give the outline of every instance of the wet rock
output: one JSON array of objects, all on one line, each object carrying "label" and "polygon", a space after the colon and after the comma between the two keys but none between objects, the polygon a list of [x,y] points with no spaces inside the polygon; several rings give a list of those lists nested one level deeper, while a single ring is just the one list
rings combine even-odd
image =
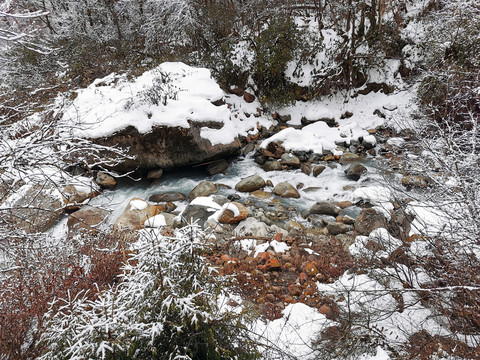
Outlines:
[{"label": "wet rock", "polygon": [[274,160],[272,161],[267,161],[263,164],[262,168],[263,170],[268,172],[271,171],[277,171],[282,170],[282,165],[279,160]]},{"label": "wet rock", "polygon": [[342,223],[349,225],[354,225],[355,221],[355,219],[347,215],[343,215],[345,216],[339,216],[336,218],[337,222]]},{"label": "wet rock", "polygon": [[67,222],[68,232],[71,233],[75,232],[81,229],[84,230],[94,230],[106,219],[109,214],[107,210],[86,205],[81,209],[69,215]]},{"label": "wet rock", "polygon": [[241,198],[240,195],[236,194],[231,194],[227,196],[227,199],[231,201],[235,201],[240,199]]},{"label": "wet rock", "polygon": [[362,211],[356,220],[354,227],[357,232],[362,235],[368,235],[374,230],[378,228],[386,228],[387,224],[387,220],[384,215],[373,208],[367,208]]},{"label": "wet rock", "polygon": [[264,222],[260,221],[255,218],[251,217],[247,217],[246,219],[239,223],[237,227],[234,230],[234,234],[237,236],[245,236],[262,237],[266,237],[270,228]]},{"label": "wet rock", "polygon": [[367,173],[367,169],[362,165],[358,163],[355,163],[350,166],[347,170],[345,170],[346,177],[351,180],[358,181],[363,174]]},{"label": "wet rock", "polygon": [[314,226],[320,228],[326,227],[329,222],[335,222],[335,217],[327,215],[323,215],[311,214],[306,217],[309,222]]},{"label": "wet rock", "polygon": [[160,179],[163,175],[163,169],[159,168],[160,169],[155,169],[148,172],[147,177],[147,179],[151,180]]},{"label": "wet rock", "polygon": [[324,171],[326,167],[323,165],[318,165],[314,167],[313,172],[313,176],[316,177],[320,175]]},{"label": "wet rock", "polygon": [[163,211],[163,207],[152,205],[141,199],[137,198],[133,198],[126,207],[123,212],[116,221],[114,225],[114,230],[119,231],[127,231],[138,230],[143,228],[144,224],[147,219],[152,217]]},{"label": "wet rock", "polygon": [[222,214],[219,219],[220,224],[221,223],[232,224],[236,224],[243,220],[247,218],[248,214],[248,210],[245,207],[245,206],[237,202],[233,202],[228,206],[235,206],[238,210],[237,212],[233,211],[229,208],[224,210]]},{"label": "wet rock", "polygon": [[252,192],[251,195],[259,199],[269,199],[273,197],[273,194],[269,192],[266,192],[262,190],[259,190]]},{"label": "wet rock", "polygon": [[353,226],[341,223],[335,222],[329,222],[327,225],[327,229],[330,235],[336,235],[346,233],[352,230],[353,230]]},{"label": "wet rock", "polygon": [[223,173],[228,169],[229,165],[228,161],[224,159],[218,161],[216,161],[208,165],[206,169],[207,173],[211,176],[217,174]]},{"label": "wet rock", "polygon": [[309,175],[312,171],[312,166],[309,164],[307,163],[305,163],[301,165],[301,170],[304,174]]},{"label": "wet rock", "polygon": [[259,165],[264,165],[265,163],[268,159],[268,157],[264,155],[260,154],[256,154],[254,157],[254,161]]},{"label": "wet rock", "polygon": [[101,188],[106,189],[112,190],[116,188],[117,184],[116,180],[111,176],[105,173],[106,172],[99,171],[96,176],[95,181]]},{"label": "wet rock", "polygon": [[321,201],[323,202],[318,202],[313,205],[307,212],[307,213],[306,217],[311,214],[328,215],[336,217],[339,214],[340,210],[338,207],[331,203],[326,201]]},{"label": "wet rock", "polygon": [[209,196],[209,195],[217,193],[218,191],[217,187],[212,182],[208,181],[203,181],[195,187],[190,193],[189,196],[189,200],[190,202],[196,198],[196,197],[205,196]]},{"label": "wet rock", "polygon": [[273,191],[276,195],[287,198],[299,198],[300,196],[299,192],[292,185],[287,182],[282,182],[278,184],[277,184],[274,189]]},{"label": "wet rock", "polygon": [[358,161],[360,160],[360,157],[356,154],[349,152],[344,152],[342,156],[340,157],[339,162],[341,164],[346,164]]},{"label": "wet rock", "polygon": [[242,153],[244,156],[254,151],[255,149],[255,145],[254,143],[250,143],[248,144],[243,148]]},{"label": "wet rock", "polygon": [[174,209],[175,211],[177,207],[174,203],[170,202],[168,202],[164,204],[164,210],[166,213],[170,213],[174,211]]},{"label": "wet rock", "polygon": [[188,128],[168,126],[157,126],[147,133],[140,133],[134,126],[130,126],[110,136],[92,140],[101,145],[110,146],[115,145],[125,150],[133,159],[126,159],[113,167],[116,171],[125,172],[137,170],[146,172],[156,168],[169,169],[202,163],[220,158],[224,158],[238,154],[242,146],[241,142],[237,137],[230,144],[221,144],[213,145],[209,140],[202,137],[202,128],[207,127],[214,129],[220,128],[224,124],[208,120],[207,122],[190,122]]},{"label": "wet rock", "polygon": [[165,202],[169,202],[182,201],[186,200],[187,197],[183,194],[178,192],[166,192],[168,193],[163,193],[155,194],[151,195],[148,200],[151,202],[158,202],[156,203]]},{"label": "wet rock", "polygon": [[301,164],[300,159],[294,155],[289,153],[286,153],[281,156],[281,164],[284,165],[295,168],[299,168]]},{"label": "wet rock", "polygon": [[242,192],[252,192],[260,189],[266,186],[265,181],[261,176],[257,175],[252,175],[254,176],[251,176],[241,180],[235,187],[236,190]]},{"label": "wet rock", "polygon": [[353,203],[349,201],[341,201],[334,204],[339,207],[341,209],[343,209],[353,206]]}]

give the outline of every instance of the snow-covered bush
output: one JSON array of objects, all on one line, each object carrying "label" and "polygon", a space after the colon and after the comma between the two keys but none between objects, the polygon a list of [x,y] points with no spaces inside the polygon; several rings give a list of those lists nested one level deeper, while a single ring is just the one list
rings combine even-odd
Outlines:
[{"label": "snow-covered bush", "polygon": [[207,249],[202,240],[202,235],[195,226],[189,226],[177,231],[173,237],[162,236],[155,232],[143,232],[132,250],[132,255],[123,269],[120,284],[109,288],[99,290],[93,300],[87,292],[55,301],[47,315],[48,322],[42,338],[47,350],[41,359],[78,359],[97,358],[106,359],[117,358],[140,359],[156,358],[161,359],[207,359],[250,358],[255,357],[255,349],[243,321],[244,315],[228,311],[225,303],[228,279],[219,276],[202,256]]}]

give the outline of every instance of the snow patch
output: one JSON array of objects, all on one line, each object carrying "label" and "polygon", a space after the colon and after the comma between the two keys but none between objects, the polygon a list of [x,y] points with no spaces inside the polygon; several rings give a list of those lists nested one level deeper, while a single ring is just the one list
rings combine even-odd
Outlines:
[{"label": "snow patch", "polygon": [[143,200],[139,199],[134,199],[136,200],[131,200],[129,204],[130,204],[130,210],[143,210],[147,208],[148,204],[148,203]]},{"label": "snow patch", "polygon": [[167,226],[166,221],[164,216],[160,214],[157,215],[152,217],[151,217],[146,220],[144,224],[145,227],[156,228],[163,226]]}]

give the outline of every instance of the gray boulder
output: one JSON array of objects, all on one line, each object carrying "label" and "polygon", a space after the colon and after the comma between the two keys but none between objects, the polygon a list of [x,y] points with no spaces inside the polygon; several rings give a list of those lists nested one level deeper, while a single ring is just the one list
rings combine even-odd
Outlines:
[{"label": "gray boulder", "polygon": [[262,237],[266,237],[268,234],[269,228],[267,224],[252,217],[247,217],[245,220],[241,221],[238,225],[234,230],[234,234],[237,236],[245,236]]},{"label": "gray boulder", "polygon": [[71,214],[68,218],[67,224],[69,233],[75,232],[81,229],[90,231],[97,229],[100,224],[102,224],[109,214],[107,210],[87,205],[81,209]]},{"label": "gray boulder", "polygon": [[277,171],[282,170],[282,164],[277,160],[273,160],[271,161],[267,161],[263,164],[262,169],[265,171]]},{"label": "gray boulder", "polygon": [[155,194],[151,195],[148,200],[151,202],[158,202],[156,203],[164,202],[168,202],[183,201],[187,198],[184,194],[177,192],[166,192],[168,193],[163,193]]},{"label": "gray boulder", "polygon": [[218,190],[214,183],[213,183],[209,181],[203,181],[199,184],[190,192],[189,197],[189,201],[191,201],[197,197],[204,196],[208,196],[214,194],[218,192]]},{"label": "gray boulder", "polygon": [[265,180],[260,176],[258,175],[254,175],[252,176],[251,176],[241,180],[235,187],[236,190],[242,192],[252,192],[258,190],[266,186]]},{"label": "gray boulder", "polygon": [[281,182],[274,187],[273,192],[274,193],[279,196],[286,198],[299,198],[300,196],[299,192],[292,185],[287,182]]},{"label": "gray boulder", "polygon": [[350,166],[347,170],[345,170],[346,177],[351,180],[358,181],[363,174],[367,173],[367,169],[362,165],[358,163],[355,163]]},{"label": "gray boulder", "polygon": [[222,159],[221,160],[213,162],[207,166],[206,170],[209,175],[213,175],[223,173],[225,173],[229,166],[228,160]]},{"label": "gray boulder", "polygon": [[100,171],[99,171],[96,176],[95,181],[101,188],[111,190],[116,188],[117,184],[116,180],[111,176],[104,172]]},{"label": "gray boulder", "polygon": [[[161,126],[154,127],[149,133],[140,133],[135,127],[130,126],[108,137],[92,139],[95,143],[110,147],[114,145],[126,151],[130,158],[124,160],[111,168],[121,172],[137,170],[146,171],[159,168],[169,169],[202,163],[239,154],[242,146],[241,141],[237,138],[229,144],[220,144],[214,145],[208,140],[201,137],[201,129],[205,127],[219,130],[224,124],[212,121],[190,122],[189,128]],[[104,157],[108,158],[111,154],[106,153]]]},{"label": "gray boulder", "polygon": [[360,157],[356,154],[349,152],[344,152],[339,161],[340,164],[346,164],[354,162],[359,161]]},{"label": "gray boulder", "polygon": [[304,217],[306,217],[311,214],[326,215],[328,215],[336,217],[340,213],[340,209],[335,205],[331,203],[326,201],[321,201],[323,202],[318,202],[313,205],[306,213]]},{"label": "gray boulder", "polygon": [[387,228],[387,220],[383,214],[372,208],[367,208],[369,209],[364,209],[356,219],[354,227],[357,232],[362,235],[368,235],[374,230],[378,228]]},{"label": "gray boulder", "polygon": [[149,171],[147,175],[147,179],[151,180],[160,179],[163,175],[163,169],[156,169]]},{"label": "gray boulder", "polygon": [[353,226],[341,223],[335,222],[329,222],[327,225],[327,229],[329,233],[329,234],[334,235],[343,234],[353,230]]},{"label": "gray boulder", "polygon": [[284,153],[281,157],[281,164],[284,165],[295,168],[299,168],[301,166],[301,162],[299,158],[296,156],[292,154],[288,153]]}]

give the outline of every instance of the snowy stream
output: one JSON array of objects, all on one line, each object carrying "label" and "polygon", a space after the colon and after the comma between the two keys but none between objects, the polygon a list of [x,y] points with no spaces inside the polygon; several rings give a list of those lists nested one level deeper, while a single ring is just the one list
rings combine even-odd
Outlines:
[{"label": "snowy stream", "polygon": [[[110,191],[106,190],[99,196],[91,200],[89,205],[106,209],[110,212],[105,225],[110,226],[114,224],[132,198],[140,198],[146,200],[153,194],[169,192],[179,192],[188,196],[189,192],[203,180],[207,180],[230,187],[221,187],[218,193],[225,196],[237,193],[244,199],[251,195],[244,193],[240,193],[235,190],[235,185],[243,178],[256,174],[261,176],[266,180],[271,180],[274,185],[286,181],[296,187],[299,183],[304,185],[299,191],[301,197],[297,199],[286,199],[277,197],[282,205],[288,208],[294,207],[297,211],[298,215],[297,221],[301,221],[300,212],[312,206],[315,202],[328,200],[334,202],[347,200],[355,202],[354,189],[367,186],[375,186],[384,180],[378,161],[371,159],[366,159],[362,164],[367,167],[368,173],[357,182],[347,179],[344,172],[351,164],[342,165],[336,162],[328,163],[324,171],[317,177],[305,174],[299,170],[287,170],[266,172],[255,163],[252,156],[248,154],[246,158],[240,157],[231,163],[226,173],[208,176],[204,170],[200,168],[182,169],[164,173],[162,178],[154,181],[142,180],[135,181],[127,178],[119,179],[117,189]],[[52,229],[51,236],[58,238],[64,236],[67,230],[66,217]],[[361,209],[353,207],[343,212],[345,214],[356,217]],[[184,202],[176,202],[177,208],[176,213],[181,212],[188,203]],[[265,187],[265,192],[272,192],[271,188]]]}]

